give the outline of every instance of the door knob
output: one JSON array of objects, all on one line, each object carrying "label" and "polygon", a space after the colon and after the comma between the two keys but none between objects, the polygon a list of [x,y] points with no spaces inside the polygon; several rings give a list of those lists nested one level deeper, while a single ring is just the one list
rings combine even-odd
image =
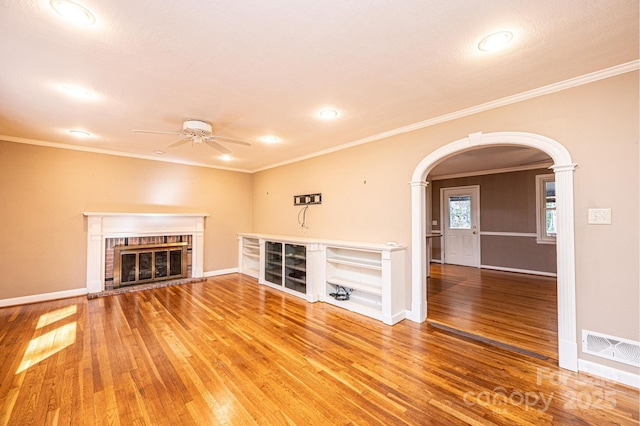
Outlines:
[{"label": "door knob", "polygon": [[476,234],[477,234],[477,231],[474,231],[471,233]]}]

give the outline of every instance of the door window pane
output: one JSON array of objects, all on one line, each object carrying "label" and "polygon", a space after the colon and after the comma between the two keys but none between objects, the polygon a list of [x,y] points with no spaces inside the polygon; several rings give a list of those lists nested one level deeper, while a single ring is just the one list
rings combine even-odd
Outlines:
[{"label": "door window pane", "polygon": [[471,229],[471,196],[467,195],[462,196],[453,196],[449,197],[449,229]]}]

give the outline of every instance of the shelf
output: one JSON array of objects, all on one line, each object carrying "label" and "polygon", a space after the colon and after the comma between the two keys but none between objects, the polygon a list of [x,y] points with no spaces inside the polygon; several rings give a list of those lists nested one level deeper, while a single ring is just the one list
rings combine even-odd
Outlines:
[{"label": "shelf", "polygon": [[343,279],[337,278],[328,278],[327,281],[329,284],[342,286],[343,287],[376,295],[382,295],[382,288],[378,286],[372,286],[367,284],[355,282]]},{"label": "shelf", "polygon": [[299,259],[306,260],[306,256],[304,255],[291,254],[287,254],[284,256],[288,259]]},{"label": "shelf", "polygon": [[349,300],[337,300],[332,297],[328,296],[325,301],[337,307],[349,310],[353,312],[373,318],[378,320],[382,320],[382,310],[380,302],[359,298],[352,293]]},{"label": "shelf", "polygon": [[259,259],[259,253],[255,253],[245,252],[242,254],[246,257],[252,258]]},{"label": "shelf", "polygon": [[366,268],[374,270],[382,270],[382,265],[380,261],[351,257],[341,256],[334,256],[332,257],[327,257],[327,262],[335,264],[346,265],[350,266]]},{"label": "shelf", "polygon": [[306,266],[303,264],[299,264],[301,265],[286,265],[286,268],[292,270],[304,272],[306,272]]},{"label": "shelf", "polygon": [[299,283],[306,284],[306,277],[302,278],[292,277],[288,275],[285,275],[285,279],[287,280],[294,281]]}]

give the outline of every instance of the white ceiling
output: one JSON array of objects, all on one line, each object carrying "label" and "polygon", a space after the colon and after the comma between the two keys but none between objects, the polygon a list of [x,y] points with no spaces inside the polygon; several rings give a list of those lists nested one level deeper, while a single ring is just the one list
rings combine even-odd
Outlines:
[{"label": "white ceiling", "polygon": [[[52,11],[48,0],[2,1],[0,17],[0,138],[17,141],[54,143],[159,159],[243,170],[257,170],[430,119],[568,79],[638,60],[638,0],[451,0],[355,1],[333,0],[234,0],[165,0],[143,1],[121,0],[76,0],[95,14],[97,23],[90,27],[71,25]],[[227,144],[235,158],[224,163],[216,151],[207,146],[186,144],[176,148],[167,148],[178,136],[132,133],[133,128],[180,132],[182,121],[191,117],[212,122],[214,133],[251,142],[251,147]],[[511,30],[515,39],[505,51],[489,54],[475,48],[482,37],[497,30]],[[82,85],[98,95],[88,102],[67,97],[59,88],[65,84]],[[341,112],[340,118],[326,122],[316,119],[317,110],[330,105]],[[72,128],[87,130],[93,136],[80,141],[67,133]],[[260,141],[261,135],[276,134],[282,142],[270,145]],[[153,152],[157,150],[167,151],[162,157]]]}]

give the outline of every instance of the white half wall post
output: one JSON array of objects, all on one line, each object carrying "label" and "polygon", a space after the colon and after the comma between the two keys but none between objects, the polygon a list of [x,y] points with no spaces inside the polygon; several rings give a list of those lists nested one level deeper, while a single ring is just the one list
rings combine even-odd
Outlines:
[{"label": "white half wall post", "polygon": [[578,354],[576,313],[575,264],[574,212],[573,197],[573,173],[575,169],[575,163],[566,165],[555,165],[551,167],[555,173],[557,229],[563,231],[556,234],[557,269],[558,335],[559,366],[573,371],[578,371]]},{"label": "white half wall post", "polygon": [[[412,306],[408,318],[416,322],[424,322],[427,317],[426,283],[428,267],[426,252],[427,248],[425,226],[426,228],[426,188],[428,184],[425,180],[409,182],[411,186],[412,212],[412,241],[411,248],[412,252],[411,275]],[[422,231],[416,232],[417,228]]]}]

